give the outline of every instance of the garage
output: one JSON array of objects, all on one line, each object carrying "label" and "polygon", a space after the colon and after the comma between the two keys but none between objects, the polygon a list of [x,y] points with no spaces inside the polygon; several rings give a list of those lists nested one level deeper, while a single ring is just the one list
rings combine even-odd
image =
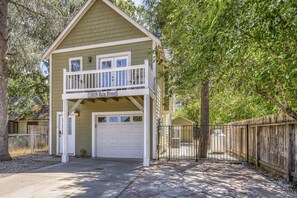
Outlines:
[{"label": "garage", "polygon": [[96,118],[96,153],[97,157],[112,158],[143,158],[144,142],[144,136],[143,129],[144,131],[143,120],[143,114],[113,114],[111,115],[98,115]]}]

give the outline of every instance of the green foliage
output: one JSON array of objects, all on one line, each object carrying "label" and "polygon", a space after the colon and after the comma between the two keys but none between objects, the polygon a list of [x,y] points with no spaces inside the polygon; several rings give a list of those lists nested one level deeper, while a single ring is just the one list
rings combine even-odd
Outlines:
[{"label": "green foliage", "polygon": [[[40,69],[40,65],[42,61],[41,57],[45,50],[65,27],[70,20],[80,9],[85,1],[72,0],[65,2],[55,0],[47,1],[39,1],[35,0],[31,1],[19,0],[21,1],[11,1],[9,8],[9,26],[11,30],[9,34],[9,47],[8,51],[9,63],[8,67],[9,69],[8,93],[10,98],[16,97],[21,99],[18,104],[10,104],[9,111],[10,116],[24,116],[30,114],[32,101],[32,97],[35,93],[42,99],[44,103],[48,104],[49,100],[49,94],[48,75],[44,75]],[[47,67],[49,63],[45,62],[43,64]]]},{"label": "green foliage", "polygon": [[[151,25],[156,31],[161,33],[164,43],[170,50],[173,56],[170,71],[173,81],[172,90],[182,98],[195,89],[199,89],[202,82],[209,80],[211,86],[212,100],[217,101],[211,107],[212,116],[216,116],[214,122],[230,121],[234,119],[248,118],[268,113],[276,112],[276,108],[297,119],[297,44],[296,40],[297,36],[297,1],[273,1],[267,0],[259,1],[255,0],[247,1],[234,0],[222,1],[214,0],[208,1],[198,0],[194,1],[180,0],[171,0],[153,1],[147,0],[147,4],[150,13],[157,21]],[[226,115],[221,115],[223,106],[225,109]],[[235,95],[240,97],[230,98],[228,95]],[[224,100],[219,100],[220,96],[224,96]],[[230,105],[234,101],[236,105]]]},{"label": "green foliage", "polygon": [[111,2],[121,9],[123,11],[132,18],[140,24],[144,24],[142,23],[144,22],[141,14],[143,12],[144,8],[144,6],[136,6],[134,2],[135,1],[129,0],[111,0]]}]

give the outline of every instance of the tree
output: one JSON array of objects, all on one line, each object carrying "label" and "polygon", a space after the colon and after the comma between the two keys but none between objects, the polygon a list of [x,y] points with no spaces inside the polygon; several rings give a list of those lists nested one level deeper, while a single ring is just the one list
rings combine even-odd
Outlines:
[{"label": "tree", "polygon": [[8,121],[8,81],[10,86],[9,93],[12,97],[16,93],[20,96],[28,96],[27,94],[38,92],[45,94],[46,99],[47,89],[46,79],[44,79],[39,70],[39,65],[41,60],[41,56],[46,46],[49,45],[62,29],[70,18],[65,18],[60,16],[71,17],[71,13],[76,13],[78,7],[82,6],[82,2],[71,1],[70,5],[78,5],[80,6],[69,7],[69,12],[58,1],[24,1],[0,0],[0,86],[0,157],[0,161],[11,159],[8,150],[8,129],[7,125]]},{"label": "tree", "polygon": [[10,160],[10,156],[8,152],[8,125],[7,127],[8,119],[8,99],[7,95],[8,73],[8,67],[7,52],[8,44],[7,46],[8,40],[8,26],[7,24],[8,14],[7,10],[8,6],[8,1],[6,0],[0,0],[0,55],[0,99],[1,103],[0,108],[0,146],[1,144],[0,151],[0,161],[6,160]]},{"label": "tree", "polygon": [[[225,2],[215,1],[198,1],[172,0],[164,0],[159,3],[152,1],[147,1],[147,5],[154,10],[150,12],[158,22],[152,24],[156,31],[161,33],[163,41],[172,54],[173,58],[171,63],[170,72],[173,80],[172,87],[174,93],[183,94],[185,90],[191,90],[196,89],[201,90],[201,108],[200,125],[201,125],[198,154],[199,157],[206,157],[207,153],[207,144],[209,136],[209,87],[213,82],[215,71],[218,63],[221,59],[221,54],[227,49],[216,39],[217,31],[212,31],[218,26],[221,15],[222,16],[226,7]],[[154,14],[156,10],[158,14]]]}]

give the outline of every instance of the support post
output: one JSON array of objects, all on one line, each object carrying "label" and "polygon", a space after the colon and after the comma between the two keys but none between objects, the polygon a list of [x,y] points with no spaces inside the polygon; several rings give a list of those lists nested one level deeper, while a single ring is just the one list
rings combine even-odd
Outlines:
[{"label": "support post", "polygon": [[149,61],[147,58],[144,62],[145,66],[145,88],[147,88],[148,90],[149,86],[149,74],[150,76],[149,69]]},{"label": "support post", "polygon": [[143,164],[146,168],[147,167],[150,165],[150,96],[148,95],[144,95],[144,149]]},{"label": "support post", "polygon": [[153,131],[152,129],[153,133],[153,140],[152,144],[153,142],[152,157],[154,159],[156,159],[157,147],[157,130],[156,121],[157,123],[156,116],[156,102],[154,99],[153,103],[152,114],[152,123]]},{"label": "support post", "polygon": [[292,169],[292,164],[293,158],[292,154],[293,154],[292,150],[293,144],[293,132],[292,125],[288,124],[286,126],[287,142],[288,142],[287,146],[287,150],[288,154],[287,157],[287,180],[288,182],[292,182],[293,180],[291,173]]},{"label": "support post", "polygon": [[62,163],[66,163],[69,162],[68,147],[68,100],[64,99],[63,100],[63,150],[62,159]]},{"label": "support post", "polygon": [[246,160],[248,164],[249,161],[249,125],[247,125],[246,128]]},{"label": "support post", "polygon": [[[63,150],[62,159],[62,163],[66,163],[69,162],[68,147],[68,101],[67,99],[63,99]],[[63,94],[66,94],[66,69],[63,69]]]},{"label": "support post", "polygon": [[260,167],[260,162],[259,164],[260,158],[260,133],[258,129],[258,126],[255,126],[256,140],[256,156],[255,163],[256,167]]}]

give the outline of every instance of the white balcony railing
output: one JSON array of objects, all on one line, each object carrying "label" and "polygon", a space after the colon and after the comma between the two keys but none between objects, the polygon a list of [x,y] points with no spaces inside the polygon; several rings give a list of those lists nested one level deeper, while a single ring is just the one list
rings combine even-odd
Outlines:
[{"label": "white balcony railing", "polygon": [[111,90],[135,89],[138,88],[149,88],[153,91],[155,91],[155,75],[151,67],[147,64],[143,64],[145,65],[130,66],[119,68],[114,69],[94,70],[75,72],[68,72],[64,69],[64,88],[65,93],[86,92],[90,91]]}]

